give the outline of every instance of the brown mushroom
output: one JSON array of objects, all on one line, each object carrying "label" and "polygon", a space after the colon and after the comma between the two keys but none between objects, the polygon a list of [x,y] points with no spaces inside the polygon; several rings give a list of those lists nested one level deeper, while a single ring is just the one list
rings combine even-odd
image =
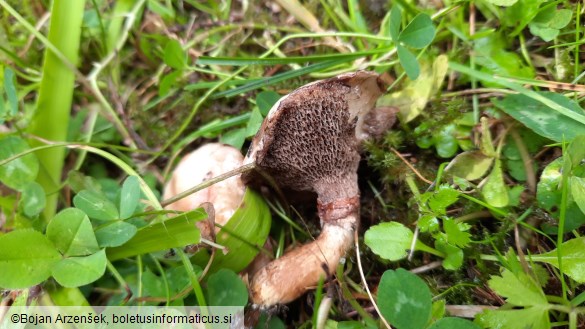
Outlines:
[{"label": "brown mushroom", "polygon": [[[290,302],[304,293],[306,289],[317,284],[320,277],[328,278],[351,245],[353,234],[359,223],[359,192],[357,178],[357,171],[360,159],[359,149],[361,141],[390,127],[395,120],[385,108],[380,114],[371,114],[377,99],[384,91],[376,73],[359,71],[303,86],[284,97],[272,108],[252,143],[243,164],[254,163],[259,171],[271,176],[280,187],[300,191],[311,191],[317,193],[318,213],[323,230],[316,240],[286,253],[283,257],[273,261],[256,273],[250,281],[251,300],[255,305],[266,306]],[[258,172],[251,171],[242,175],[243,182],[247,183],[260,179]]]}]

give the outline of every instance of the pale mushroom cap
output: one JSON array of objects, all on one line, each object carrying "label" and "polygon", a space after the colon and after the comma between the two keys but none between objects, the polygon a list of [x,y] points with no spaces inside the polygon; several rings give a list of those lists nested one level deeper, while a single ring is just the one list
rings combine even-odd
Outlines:
[{"label": "pale mushroom cap", "polygon": [[[191,188],[209,179],[240,167],[244,158],[240,151],[230,146],[217,143],[211,143],[203,146],[185,156],[176,167],[170,180],[164,188],[163,199],[167,199],[175,195]],[[168,210],[187,211],[194,209],[206,202],[212,203],[215,210],[215,222],[223,226],[232,216],[239,206],[244,196],[245,187],[239,175],[222,181],[200,191],[194,193],[166,207]]]},{"label": "pale mushroom cap", "polygon": [[[274,178],[279,185],[290,189],[314,191],[318,193],[320,201],[325,203],[338,199],[358,196],[357,177],[356,173],[360,158],[359,151],[359,143],[364,137],[363,126],[366,115],[373,107],[382,90],[378,82],[378,75],[371,72],[360,71],[355,73],[346,74],[333,78],[309,84],[294,91],[280,100],[270,111],[261,128],[259,133],[254,139],[244,163],[254,163]],[[253,180],[254,173],[243,174],[244,181]]]}]

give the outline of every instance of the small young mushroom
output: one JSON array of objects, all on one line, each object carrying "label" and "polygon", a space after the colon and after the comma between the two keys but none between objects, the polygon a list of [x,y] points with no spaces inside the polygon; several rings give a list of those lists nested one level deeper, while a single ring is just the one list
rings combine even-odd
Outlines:
[{"label": "small young mushroom", "polygon": [[[244,158],[240,151],[231,146],[218,143],[210,143],[200,147],[183,158],[174,170],[171,179],[164,188],[163,199],[168,199],[205,181],[240,167]],[[243,199],[246,188],[238,175],[219,182],[211,186],[194,193],[167,206],[167,210],[186,211],[192,210],[208,202],[213,204],[215,224],[225,225],[238,208]],[[213,222],[201,221],[197,223],[203,238],[213,241],[213,235],[219,228],[214,228]]]},{"label": "small young mushroom", "polygon": [[247,183],[261,179],[258,170],[272,177],[281,188],[299,191],[311,191],[317,193],[318,213],[323,230],[316,240],[295,249],[268,264],[254,275],[250,283],[251,300],[254,304],[265,307],[292,301],[304,293],[306,289],[316,285],[321,277],[326,278],[332,273],[351,245],[354,231],[359,223],[359,194],[357,171],[360,159],[360,145],[363,140],[388,129],[394,123],[394,118],[386,108],[380,114],[371,114],[377,99],[385,90],[374,72],[358,71],[303,86],[284,97],[274,105],[254,139],[243,164],[254,163],[258,171],[252,171],[242,175],[243,182]]}]

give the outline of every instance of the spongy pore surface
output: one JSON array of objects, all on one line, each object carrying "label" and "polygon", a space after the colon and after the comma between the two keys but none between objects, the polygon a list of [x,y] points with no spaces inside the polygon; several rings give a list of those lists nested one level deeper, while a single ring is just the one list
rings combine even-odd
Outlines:
[{"label": "spongy pore surface", "polygon": [[355,133],[357,118],[351,120],[346,97],[352,92],[351,87],[338,80],[327,80],[300,89],[292,93],[280,103],[277,114],[269,120],[266,133],[271,134],[271,139],[257,159],[256,164],[273,177],[279,185],[296,190],[307,190],[316,191],[324,202],[337,197],[353,196],[358,193],[354,183],[342,188],[338,185],[355,180],[355,173],[360,160]]}]

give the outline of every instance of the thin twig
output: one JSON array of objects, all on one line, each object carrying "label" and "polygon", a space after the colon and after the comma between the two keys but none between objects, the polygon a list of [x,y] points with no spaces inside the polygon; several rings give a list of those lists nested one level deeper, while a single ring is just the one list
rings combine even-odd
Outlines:
[{"label": "thin twig", "polygon": [[427,179],[418,171],[399,153],[396,149],[392,148],[391,149],[407,166],[415,173],[417,177],[423,181],[428,184],[433,184],[433,182]]},{"label": "thin twig", "polygon": [[370,291],[367,283],[365,277],[362,266],[361,261],[359,246],[358,233],[356,229],[354,232],[354,242],[356,251],[356,255],[359,273],[363,284],[365,289],[376,312],[384,324],[388,329],[393,329],[381,313]]},{"label": "thin twig", "polygon": [[174,196],[161,202],[161,206],[165,207],[166,206],[184,198],[196,192],[211,186],[215,184],[233,176],[247,172],[255,168],[255,164],[251,163],[240,167],[217,176],[203,182],[189,189],[177,194]]},{"label": "thin twig", "polygon": [[439,260],[438,261],[434,261],[428,264],[415,268],[410,270],[410,272],[414,274],[418,274],[426,272],[441,266],[443,262],[444,261]]}]

